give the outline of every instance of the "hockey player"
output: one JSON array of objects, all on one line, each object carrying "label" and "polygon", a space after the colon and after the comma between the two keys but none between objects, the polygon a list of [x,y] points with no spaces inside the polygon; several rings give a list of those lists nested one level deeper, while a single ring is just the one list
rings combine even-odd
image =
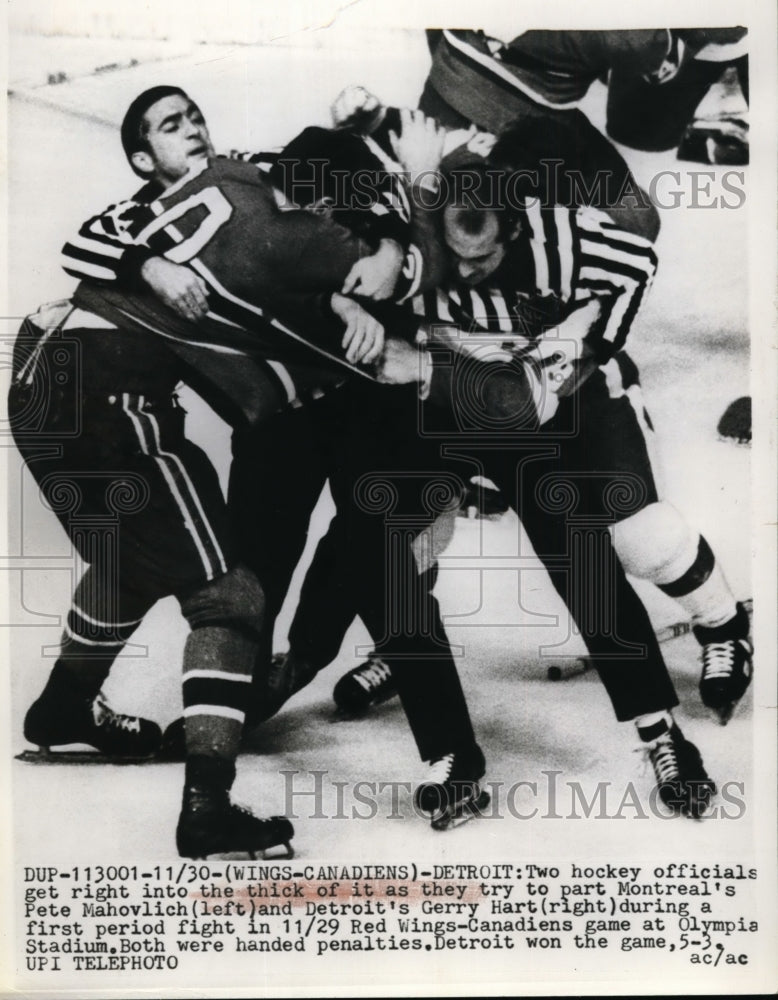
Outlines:
[{"label": "hockey player", "polygon": [[659,231],[659,215],[636,181],[623,157],[578,106],[596,79],[606,80],[611,69],[624,66],[636,74],[653,72],[661,66],[673,42],[670,31],[662,28],[612,31],[528,30],[505,42],[475,30],[431,30],[427,33],[433,61],[418,106],[448,128],[468,128],[472,125],[495,136],[516,122],[535,123],[544,130],[563,130],[574,136],[573,144],[576,154],[577,191],[561,203],[570,205],[584,197],[586,204],[605,210],[623,227],[654,241]]},{"label": "hockey player", "polygon": [[[17,347],[9,408],[15,439],[41,489],[89,566],[77,590],[63,638],[61,654],[45,688],[25,716],[25,737],[45,747],[82,741],[109,755],[142,756],[154,750],[160,734],[155,725],[113,712],[98,693],[114,659],[151,605],[162,596],[175,594],[192,629],[185,649],[183,682],[187,755],[184,799],[176,836],[179,853],[193,857],[233,850],[254,852],[290,842],[292,825],[280,817],[262,821],[232,804],[229,797],[262,614],[262,593],[256,578],[236,561],[216,473],[203,453],[186,440],[174,389],[202,349],[219,359],[220,342],[186,344],[179,354],[138,324],[130,331],[120,304],[104,308],[118,323],[83,308],[91,299],[85,285],[72,303],[40,312],[24,325]],[[147,191],[161,198],[170,195],[188,173],[202,173],[212,155],[208,133],[197,107],[177,88],[155,88],[132,103],[123,123],[122,138],[133,168],[148,179]],[[126,238],[132,224],[147,227],[156,221],[151,198],[117,210],[73,244],[84,274],[111,279],[98,262],[102,254],[131,276],[150,266],[164,270],[166,260]],[[214,215],[220,225],[231,212],[222,192],[211,186],[195,192],[195,226],[184,238],[176,227],[174,243],[200,250]],[[289,255],[304,261],[315,237],[343,248],[344,234],[322,220],[287,218],[283,227]],[[286,376],[269,362],[238,363],[265,407],[279,407]],[[167,269],[166,293],[198,296],[197,281],[175,284],[175,267]],[[99,529],[108,517],[118,524],[117,536],[100,545]],[[360,255],[361,247],[351,239],[351,256],[341,261],[340,282]],[[217,281],[225,302],[242,308]],[[323,280],[321,270],[310,279],[315,290]],[[35,405],[43,397],[47,401],[42,418]],[[59,348],[62,341],[75,347],[70,353]],[[92,291],[96,308],[104,304]],[[63,392],[62,384],[80,391]]]},{"label": "hockey player", "polygon": [[[167,594],[176,594],[191,629],[185,649],[183,689],[187,754],[184,799],[176,836],[180,854],[196,857],[230,850],[261,851],[291,840],[291,823],[279,817],[261,821],[229,800],[262,614],[263,596],[255,576],[237,561],[217,476],[206,456],[186,439],[174,390],[203,350],[217,368],[223,344],[181,344],[179,353],[141,328],[130,329],[117,308],[118,324],[84,308],[90,297],[85,285],[75,303],[42,310],[24,324],[18,341],[9,407],[14,436],[31,472],[89,567],[79,583],[63,637],[61,653],[42,694],[29,709],[24,723],[25,738],[45,748],[84,742],[108,756],[143,757],[155,751],[160,735],[157,725],[111,711],[99,692],[112,663],[152,604]],[[212,154],[208,132],[197,107],[177,88],[157,88],[138,97],[125,117],[121,134],[132,166],[148,179],[147,190],[161,196],[171,193],[186,173],[202,171]],[[132,224],[148,225],[155,216],[141,201],[118,209],[72,245],[84,277],[111,278],[99,262],[103,255],[138,283],[145,267],[164,269],[165,261],[125,237]],[[238,368],[270,410],[286,403],[285,370],[262,360],[242,357]],[[305,258],[312,228],[335,244],[345,235],[319,219],[289,220],[287,234],[300,237],[289,251]],[[166,294],[194,297],[204,292],[188,276],[176,285],[176,265],[167,268]],[[207,191],[198,204],[218,214],[225,202]],[[360,246],[341,265],[340,281],[360,255]],[[99,535],[106,520],[116,526],[116,536]],[[203,230],[196,226],[190,240],[197,242]],[[42,418],[36,406],[42,397],[46,402]],[[365,330],[352,323],[352,331],[362,338]]]},{"label": "hockey player", "polygon": [[[658,498],[644,438],[650,431],[640,394],[637,369],[631,360],[619,354],[640,299],[637,285],[628,308],[614,307],[624,317],[619,329],[611,322],[612,341],[599,344],[592,360],[602,365],[617,357],[608,368],[612,375],[611,392],[632,402],[623,432],[644,458],[635,473],[648,485],[640,509],[619,520],[613,532],[615,548],[628,573],[653,583],[676,600],[692,618],[694,634],[703,650],[699,688],[702,701],[725,725],[750,683],[753,653],[749,637],[749,618],[744,606],[736,602],[706,540],[690,526],[673,506]],[[590,294],[608,294],[621,286],[622,295],[632,280],[629,273],[618,276],[618,246],[610,252],[602,234],[585,234],[589,246],[598,241],[602,249],[582,272],[579,237],[556,231],[559,210],[551,211],[560,189],[566,189],[563,175],[554,177],[554,189],[528,190],[524,193],[550,210],[528,214],[508,240],[497,234],[478,248],[476,236],[452,224],[445,227],[446,240],[456,269],[455,276],[437,296],[426,293],[416,309],[431,321],[456,322],[464,329],[483,332],[513,329],[511,318],[521,314],[528,276],[537,271],[538,288],[532,293],[548,303],[566,292],[560,282],[582,279],[579,286]],[[488,162],[519,177],[536,176],[540,185],[548,177],[536,165],[555,154],[566,162],[577,162],[573,136],[558,124],[549,137],[548,126],[531,120],[508,128],[492,151]],[[336,702],[353,712],[391,697],[390,673],[376,654],[363,666],[348,673],[336,687]],[[340,100],[341,115],[372,116],[373,129],[378,118],[379,103],[365,92]],[[502,261],[503,246],[515,261],[512,273]],[[610,240],[634,242],[635,237],[614,231]],[[521,260],[518,250],[527,240],[526,261]],[[505,192],[515,200],[521,188]],[[591,350],[592,337],[588,337],[585,349]]]},{"label": "hockey player", "polygon": [[[81,286],[76,296],[104,319],[164,338],[170,349],[187,363],[186,381],[206,385],[206,398],[219,408],[218,389],[224,385],[225,363],[234,358],[226,377],[245,414],[256,420],[280,407],[278,388],[283,387],[284,399],[296,395],[295,375],[301,371],[309,378],[340,380],[350,368],[336,357],[335,343],[323,340],[332,324],[311,309],[310,295],[358,279],[363,283],[370,273],[368,245],[320,214],[279,210],[265,177],[253,164],[213,159],[199,111],[184,93],[174,88],[144,94],[135,129],[122,128],[127,155],[139,173],[157,169],[148,138],[170,126],[182,131],[197,163],[169,186],[147,186],[142,196],[89,221],[66,247],[66,268],[74,275],[102,279],[102,286]],[[408,659],[395,670],[409,720],[424,760],[454,749],[447,743],[452,737],[476,757],[479,778],[484,770],[451,656],[438,657],[434,668],[420,672],[413,669],[415,637],[408,635],[404,645]],[[111,287],[137,286],[143,280],[182,315],[197,315],[209,308],[197,337],[155,299],[111,291]],[[280,315],[307,324],[314,322],[324,348],[306,343],[306,349],[295,356],[294,347],[302,339],[275,318]],[[423,256],[416,248],[402,276],[411,290],[419,285],[412,264]],[[431,690],[443,694],[436,713],[430,718]],[[260,367],[265,387],[256,385],[256,369]],[[311,364],[310,352],[318,350],[322,357]],[[184,261],[190,266],[186,275],[177,270]],[[272,303],[274,317],[265,312],[265,303]],[[374,344],[360,353],[368,360]],[[257,362],[246,370],[246,356]],[[409,595],[416,586],[412,579],[407,588]],[[332,296],[342,309],[341,296]],[[285,362],[290,353],[296,365]]]}]

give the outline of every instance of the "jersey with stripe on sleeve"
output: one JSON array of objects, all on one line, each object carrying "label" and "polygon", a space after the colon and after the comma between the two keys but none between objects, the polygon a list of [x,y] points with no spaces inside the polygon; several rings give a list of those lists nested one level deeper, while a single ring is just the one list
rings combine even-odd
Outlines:
[{"label": "jersey with stripe on sleeve", "polygon": [[[89,220],[64,248],[65,270],[85,280],[75,296],[77,303],[117,325],[149,331],[168,340],[173,350],[223,399],[225,384],[250,422],[266,409],[257,405],[255,371],[244,363],[247,355],[259,360],[271,379],[280,379],[286,400],[293,401],[301,390],[342,378],[349,373],[368,374],[344,361],[340,347],[341,325],[322,304],[330,292],[339,289],[354,262],[371,251],[366,243],[325,215],[299,210],[282,211],[264,173],[251,163],[217,157],[161,193],[148,186],[135,198]],[[143,290],[139,275],[141,261],[156,254],[191,267],[209,285],[209,314],[195,329]],[[416,286],[418,275],[406,272],[404,294]]]},{"label": "jersey with stripe on sleeve", "polygon": [[[226,292],[250,303],[275,301],[288,306],[288,295],[337,290],[355,261],[373,252],[370,245],[330,217],[330,213],[283,210],[268,176],[269,159],[264,154],[246,159],[214,158],[161,193],[148,184],[131,200],[116,205],[88,220],[63,248],[63,268],[74,277],[114,283],[124,288],[142,288],[138,275],[140,262],[157,253],[196,269],[222,300]],[[401,300],[435,279],[435,274],[424,274],[431,243],[423,222],[417,230],[409,229],[409,200],[395,180],[368,209],[380,228],[373,228],[373,242],[385,234],[400,239],[409,252],[394,297]],[[409,241],[417,231],[425,239],[421,250]],[[394,222],[386,221],[391,211]],[[418,215],[425,216],[423,204]]]},{"label": "jersey with stripe on sleeve", "polygon": [[600,304],[599,317],[586,334],[585,341],[599,363],[605,363],[625,344],[632,322],[651,283],[658,262],[650,241],[619,229],[607,215],[595,209],[540,205],[536,202],[526,202],[519,215],[519,236],[509,244],[504,261],[488,279],[474,287],[454,282],[414,298],[414,310],[429,321],[454,324],[471,333],[513,334],[532,342],[594,298]]}]

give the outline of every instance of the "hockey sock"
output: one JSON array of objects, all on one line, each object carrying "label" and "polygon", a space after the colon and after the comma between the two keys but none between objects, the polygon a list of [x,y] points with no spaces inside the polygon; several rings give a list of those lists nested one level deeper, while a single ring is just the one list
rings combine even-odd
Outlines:
[{"label": "hockey sock", "polygon": [[108,674],[115,659],[139,624],[152,603],[131,593],[117,592],[106,586],[95,566],[87,569],[76,590],[62,637],[60,655],[52,672],[52,681],[77,691],[85,697],[93,698],[99,691]]},{"label": "hockey sock", "polygon": [[734,618],[737,612],[735,599],[731,591],[710,547],[704,537],[700,536],[695,559],[685,572],[674,581],[660,585],[660,589],[679,603],[691,617],[694,624],[710,627],[717,627]]},{"label": "hockey sock", "polygon": [[650,713],[636,718],[635,722],[640,739],[644,742],[650,742],[656,739],[671,728],[673,724],[673,719],[670,711],[659,711],[661,712]]},{"label": "hockey sock", "polygon": [[239,629],[226,626],[205,626],[193,629],[187,640],[184,653],[183,695],[185,736],[187,756],[200,755],[222,758],[225,762],[235,759],[238,752],[258,642],[256,638]]},{"label": "hockey sock", "polygon": [[234,781],[236,770],[234,761],[212,756],[195,754],[187,758],[185,766],[185,788],[190,790],[195,789],[205,792],[228,793]]}]

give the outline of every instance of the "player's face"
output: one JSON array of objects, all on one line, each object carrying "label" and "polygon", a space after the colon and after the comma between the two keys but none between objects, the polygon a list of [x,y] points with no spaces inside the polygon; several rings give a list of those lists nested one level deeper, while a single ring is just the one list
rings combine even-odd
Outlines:
[{"label": "player's face", "polygon": [[476,234],[470,233],[463,229],[459,223],[456,209],[448,205],[444,212],[444,237],[452,263],[460,280],[469,285],[476,285],[490,276],[499,266],[505,257],[506,245],[501,237],[497,214],[491,212],[486,213],[484,226],[481,232]]},{"label": "player's face", "polygon": [[133,159],[142,170],[149,173],[165,187],[170,186],[196,166],[214,155],[209,133],[204,119],[198,107],[186,97],[177,94],[162,98],[145,113],[147,151],[134,154]]}]

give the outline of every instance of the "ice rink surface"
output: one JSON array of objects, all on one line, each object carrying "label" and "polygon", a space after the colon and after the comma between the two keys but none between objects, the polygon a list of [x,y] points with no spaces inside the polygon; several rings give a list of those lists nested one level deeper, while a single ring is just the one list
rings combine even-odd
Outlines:
[{"label": "ice rink surface", "polygon": [[[488,760],[487,780],[504,783],[495,796],[502,814],[441,835],[412,813],[409,792],[400,785],[377,794],[378,815],[368,820],[351,815],[371,811],[355,798],[354,782],[416,782],[423,772],[398,703],[388,703],[360,721],[332,722],[331,686],[371,645],[359,623],[352,628],[338,660],[252,737],[250,751],[241,756],[234,797],[261,814],[294,812],[298,857],[358,864],[412,857],[429,861],[576,857],[587,858],[739,857],[751,845],[753,780],[750,692],[730,726],[721,729],[704,711],[697,695],[698,647],[689,635],[663,645],[682,702],[676,716],[718,783],[743,782],[744,816],[725,819],[742,811],[718,799],[719,815],[700,823],[647,816],[652,771],[636,748],[634,727],[618,724],[594,673],[553,684],[545,678],[550,655],[583,651],[540,567],[516,564],[518,520],[511,513],[498,522],[460,520],[443,564],[437,590],[452,641],[461,648],[460,669],[478,736]],[[117,128],[125,107],[138,92],[160,82],[182,85],[204,108],[217,149],[268,149],[287,140],[308,123],[328,124],[328,105],[345,84],[361,82],[388,103],[414,106],[429,65],[425,42],[418,31],[340,39],[335,28],[295,42],[260,47],[88,41],[18,37],[11,49],[10,172],[11,316],[20,317],[44,302],[67,296],[74,284],[59,268],[58,250],[83,219],[137,189],[121,152]],[[729,401],[750,391],[745,210],[691,208],[689,166],[666,154],[624,154],[645,186],[661,171],[678,171],[678,180],[665,176],[660,197],[675,186],[683,193],[679,208],[662,210],[658,276],[627,346],[641,369],[645,397],[657,431],[667,498],[675,502],[711,541],[738,599],[753,596],[749,571],[750,451],[717,440],[716,423]],[[173,857],[183,765],[49,767],[13,762],[14,824],[18,858],[45,858],[47,864]],[[71,547],[11,450],[9,455],[11,536],[12,578],[12,707],[14,751],[24,748],[20,721],[51,668],[74,580]],[[106,690],[114,705],[168,723],[180,709],[180,658],[186,629],[172,601],[153,610],[113,672]],[[189,392],[189,434],[206,447],[223,475],[229,462],[229,431]],[[601,781],[608,781],[606,818],[584,818],[570,796],[575,781],[590,800]],[[681,610],[649,586],[639,588],[658,627],[683,618]],[[602,112],[603,91],[595,87],[586,105],[595,121]],[[321,779],[324,817],[316,814],[310,792]],[[279,623],[276,648],[283,649],[292,602]],[[712,167],[711,194],[720,196],[723,167]],[[622,802],[632,782],[644,809]],[[48,72],[67,71],[69,81],[46,86]],[[330,508],[324,498],[315,523],[320,533]],[[5,335],[12,337],[18,324],[10,320]]]}]

